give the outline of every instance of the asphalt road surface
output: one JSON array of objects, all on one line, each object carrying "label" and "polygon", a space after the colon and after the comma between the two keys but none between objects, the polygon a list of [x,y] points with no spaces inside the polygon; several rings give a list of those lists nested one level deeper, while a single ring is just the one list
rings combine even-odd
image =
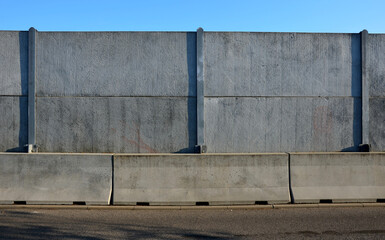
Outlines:
[{"label": "asphalt road surface", "polygon": [[316,239],[385,239],[385,207],[346,207],[344,208],[306,208],[242,210],[115,210],[33,209],[0,209],[0,239],[305,239],[309,238]]}]

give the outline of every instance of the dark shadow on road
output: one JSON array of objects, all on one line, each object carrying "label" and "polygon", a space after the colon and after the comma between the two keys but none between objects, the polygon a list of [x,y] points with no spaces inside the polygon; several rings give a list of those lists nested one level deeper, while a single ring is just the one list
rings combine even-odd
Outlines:
[{"label": "dark shadow on road", "polygon": [[11,240],[22,239],[90,239],[98,240],[105,239],[225,239],[234,239],[234,236],[230,234],[217,232],[208,232],[185,229],[174,227],[169,227],[134,224],[129,222],[117,224],[107,222],[103,219],[82,221],[78,219],[60,216],[60,219],[46,214],[31,213],[23,211],[4,211],[0,213],[0,239],[7,239]]}]

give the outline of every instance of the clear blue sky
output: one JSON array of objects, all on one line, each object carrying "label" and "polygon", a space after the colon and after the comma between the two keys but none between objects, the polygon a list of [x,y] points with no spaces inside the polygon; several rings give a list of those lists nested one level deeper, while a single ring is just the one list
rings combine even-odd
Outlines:
[{"label": "clear blue sky", "polygon": [[167,0],[151,1],[141,0],[135,1],[111,0],[107,1],[95,0],[31,0],[27,1],[11,0],[0,0],[0,30],[26,30],[33,26],[40,31],[195,31],[198,27],[202,27],[207,31],[247,31],[280,32],[359,32],[363,29],[367,29],[371,33],[385,33],[385,0],[266,0],[262,1],[242,0]]}]

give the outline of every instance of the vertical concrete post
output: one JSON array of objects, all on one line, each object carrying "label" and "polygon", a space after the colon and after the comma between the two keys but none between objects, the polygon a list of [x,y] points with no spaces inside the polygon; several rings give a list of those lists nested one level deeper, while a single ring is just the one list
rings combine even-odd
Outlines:
[{"label": "vertical concrete post", "polygon": [[36,40],[37,30],[32,27],[29,29],[28,40],[28,153],[35,152],[37,151],[36,144],[36,129],[35,122],[36,96],[35,86],[36,74],[35,70],[36,68]]},{"label": "vertical concrete post", "polygon": [[360,32],[361,38],[361,65],[362,79],[362,95],[361,93],[362,99],[362,143],[360,146],[360,151],[362,151],[366,152],[370,151],[369,136],[369,81],[367,69],[367,51],[368,31],[364,30]]},{"label": "vertical concrete post", "polygon": [[197,31],[197,144],[196,148],[199,153],[206,153],[207,149],[204,142],[204,31],[202,28],[198,28]]}]

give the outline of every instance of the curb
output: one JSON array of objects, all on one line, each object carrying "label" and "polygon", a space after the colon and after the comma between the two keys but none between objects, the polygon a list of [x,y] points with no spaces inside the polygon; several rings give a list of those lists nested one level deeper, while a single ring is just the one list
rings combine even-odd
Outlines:
[{"label": "curb", "polygon": [[254,210],[277,209],[284,209],[307,208],[334,208],[357,207],[385,207],[385,203],[329,203],[331,204],[325,203],[327,204],[282,204],[260,205],[242,205],[220,206],[135,206],[118,206],[114,205],[104,206],[87,205],[83,206],[73,205],[0,205],[0,210],[9,209],[36,209],[59,210]]}]

